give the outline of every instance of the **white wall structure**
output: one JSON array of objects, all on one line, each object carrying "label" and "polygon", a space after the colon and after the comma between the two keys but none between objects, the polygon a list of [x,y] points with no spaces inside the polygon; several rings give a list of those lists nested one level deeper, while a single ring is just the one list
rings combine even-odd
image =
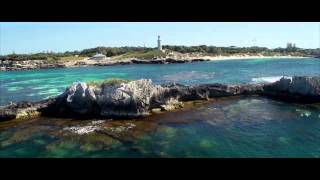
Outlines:
[{"label": "white wall structure", "polygon": [[89,59],[91,60],[106,60],[107,58],[105,55],[101,54],[98,54],[94,55],[94,56]]},{"label": "white wall structure", "polygon": [[162,47],[161,43],[160,36],[158,36],[158,50],[161,51],[162,51]]}]

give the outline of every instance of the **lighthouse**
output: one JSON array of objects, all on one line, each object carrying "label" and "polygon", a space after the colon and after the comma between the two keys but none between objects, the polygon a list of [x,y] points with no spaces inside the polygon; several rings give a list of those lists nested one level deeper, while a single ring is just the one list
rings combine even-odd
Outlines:
[{"label": "lighthouse", "polygon": [[160,41],[160,36],[158,36],[158,42],[157,40],[158,44],[158,50],[161,51],[162,51],[161,40]]}]

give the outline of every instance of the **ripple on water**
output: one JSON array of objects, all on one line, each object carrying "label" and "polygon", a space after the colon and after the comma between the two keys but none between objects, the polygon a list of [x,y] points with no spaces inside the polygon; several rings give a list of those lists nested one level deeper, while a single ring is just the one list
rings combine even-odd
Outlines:
[{"label": "ripple on water", "polygon": [[278,140],[281,144],[285,144],[286,145],[290,143],[289,140],[290,142],[290,138],[286,137],[282,137],[284,136],[280,137],[279,136]]},{"label": "ripple on water", "polygon": [[201,148],[210,149],[211,149],[218,145],[216,142],[210,139],[203,139],[201,140],[200,140],[199,144]]},{"label": "ripple on water", "polygon": [[32,89],[37,90],[46,89],[51,87],[53,85],[40,85],[42,86],[37,86],[32,88]]},{"label": "ripple on water", "polygon": [[57,89],[50,89],[46,91],[41,91],[36,94],[40,95],[44,95],[53,94],[57,94],[62,93]]},{"label": "ripple on water", "polygon": [[210,79],[214,77],[215,73],[213,72],[207,72],[189,71],[184,71],[173,74],[165,75],[160,78],[160,80],[176,82],[177,81],[191,80],[206,79]]},{"label": "ripple on water", "polygon": [[252,59],[247,61],[247,63],[252,64],[263,63],[268,62],[274,60],[273,58],[258,58],[256,59]]},{"label": "ripple on water", "polygon": [[57,157],[71,157],[75,155],[77,155],[76,154],[79,144],[76,143],[70,140],[59,140],[47,145],[46,148],[49,158],[50,156]]},{"label": "ripple on water", "polygon": [[37,84],[45,82],[49,81],[47,80],[49,79],[45,79],[35,78],[36,79],[24,80],[18,81],[7,83],[9,85],[18,85],[16,84],[20,85],[24,85]]},{"label": "ripple on water", "polygon": [[24,89],[23,87],[14,86],[12,87],[8,87],[7,90],[12,92],[17,91]]},{"label": "ripple on water", "polygon": [[311,116],[311,111],[302,109],[296,109],[296,112],[300,113],[300,117],[307,117]]}]

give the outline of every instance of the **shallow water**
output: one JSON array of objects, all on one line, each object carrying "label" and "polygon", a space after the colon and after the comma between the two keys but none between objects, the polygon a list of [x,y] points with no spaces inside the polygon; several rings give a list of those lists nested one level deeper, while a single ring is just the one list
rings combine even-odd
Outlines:
[{"label": "shallow water", "polygon": [[[81,120],[46,118],[0,122],[0,157],[320,157],[320,104],[304,105],[286,103],[260,97],[235,97],[233,98],[222,98],[207,102],[195,102],[178,111],[157,114],[138,120],[132,120],[112,121],[104,119],[94,120]],[[85,81],[117,77],[130,79],[151,78],[155,83],[176,82],[187,84],[220,82],[218,83],[255,83],[273,81],[284,75],[288,76],[297,75],[320,75],[320,61],[316,59],[284,59],[278,60],[266,59],[260,60],[242,60],[192,63],[188,64],[148,65],[136,65],[43,70],[16,72],[0,72],[1,85],[0,89],[2,106],[10,101],[27,100],[37,100],[56,95],[63,91],[65,87],[75,81]]]},{"label": "shallow water", "polygon": [[[102,120],[97,121],[87,120],[82,121],[66,119],[42,118],[4,125],[0,129],[0,157],[320,157],[320,105],[307,105],[289,104],[260,97],[235,97],[220,99],[213,102],[199,105],[195,108],[187,108],[183,110],[158,114],[143,119],[114,121]],[[90,127],[95,127],[97,131],[90,131],[86,134],[78,129]]]}]

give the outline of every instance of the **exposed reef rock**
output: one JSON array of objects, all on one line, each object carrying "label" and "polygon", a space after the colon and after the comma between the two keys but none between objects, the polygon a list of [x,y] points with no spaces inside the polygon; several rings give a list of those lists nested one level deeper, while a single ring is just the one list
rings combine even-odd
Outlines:
[{"label": "exposed reef rock", "polygon": [[151,80],[137,80],[139,81],[134,81],[113,86],[106,85],[96,89],[96,95],[97,99],[96,101],[100,108],[101,108],[100,115],[106,117],[135,117],[147,115],[149,111],[151,103],[151,99],[158,96],[165,91],[165,88],[158,85],[153,85]]},{"label": "exposed reef rock", "polygon": [[190,59],[186,60],[182,59],[162,58],[164,59],[134,59],[127,61],[129,60],[117,60],[110,62],[104,62],[88,63],[85,61],[81,61],[77,62],[72,65],[71,66],[69,62],[47,62],[44,60],[37,60],[15,61],[0,61],[0,70],[3,71],[14,71],[23,70],[40,69],[61,68],[88,66],[94,65],[95,66],[107,66],[118,65],[139,64],[163,64],[184,63],[194,62],[205,61],[210,61],[206,59]]},{"label": "exposed reef rock", "polygon": [[104,84],[93,86],[80,82],[75,83],[71,86],[63,93],[57,97],[34,103],[24,102],[10,105],[0,108],[0,121],[22,118],[27,118],[41,116],[75,117],[80,118],[100,117],[109,118],[134,118],[149,115],[151,111],[156,109],[164,111],[168,111],[184,107],[182,101],[205,100],[212,98],[245,95],[259,95],[276,98],[282,100],[299,102],[303,103],[308,102],[320,102],[320,77],[293,77],[291,78],[283,78],[274,83],[266,84],[250,84],[236,85],[214,84],[205,84],[188,86],[172,83],[173,84],[158,85],[152,84],[151,80],[142,79],[126,83],[110,84]]},{"label": "exposed reef rock", "polygon": [[136,64],[165,64],[182,63],[199,62],[202,61],[210,61],[206,59],[193,59],[189,60],[177,59],[167,58],[165,59],[160,59],[150,60],[134,59],[131,60],[131,63]]},{"label": "exposed reef rock", "polygon": [[66,106],[71,109],[75,112],[79,114],[92,114],[95,112],[95,108],[97,108],[97,103],[96,101],[97,99],[93,88],[88,86],[86,83],[78,82],[80,83],[74,83],[71,87],[67,88],[67,89],[62,96],[64,99],[66,96]]},{"label": "exposed reef rock", "polygon": [[176,99],[171,98],[171,99],[166,102],[166,104],[160,106],[162,107],[160,109],[163,111],[171,111],[177,109],[183,108],[184,106],[184,104]]},{"label": "exposed reef rock", "polygon": [[285,78],[283,77],[278,81],[274,83],[264,85],[264,90],[262,94],[268,96],[288,101],[301,102],[320,102],[320,77],[299,77]]},{"label": "exposed reef rock", "polygon": [[[53,104],[57,101],[58,97],[53,99],[49,99],[42,101],[34,103],[30,102],[20,102],[16,104],[14,103],[10,105],[6,106],[0,108],[0,122],[3,121],[15,119],[23,119],[35,117],[42,115],[42,111],[49,110],[53,111]],[[54,113],[59,113],[56,111],[54,111]]]}]

